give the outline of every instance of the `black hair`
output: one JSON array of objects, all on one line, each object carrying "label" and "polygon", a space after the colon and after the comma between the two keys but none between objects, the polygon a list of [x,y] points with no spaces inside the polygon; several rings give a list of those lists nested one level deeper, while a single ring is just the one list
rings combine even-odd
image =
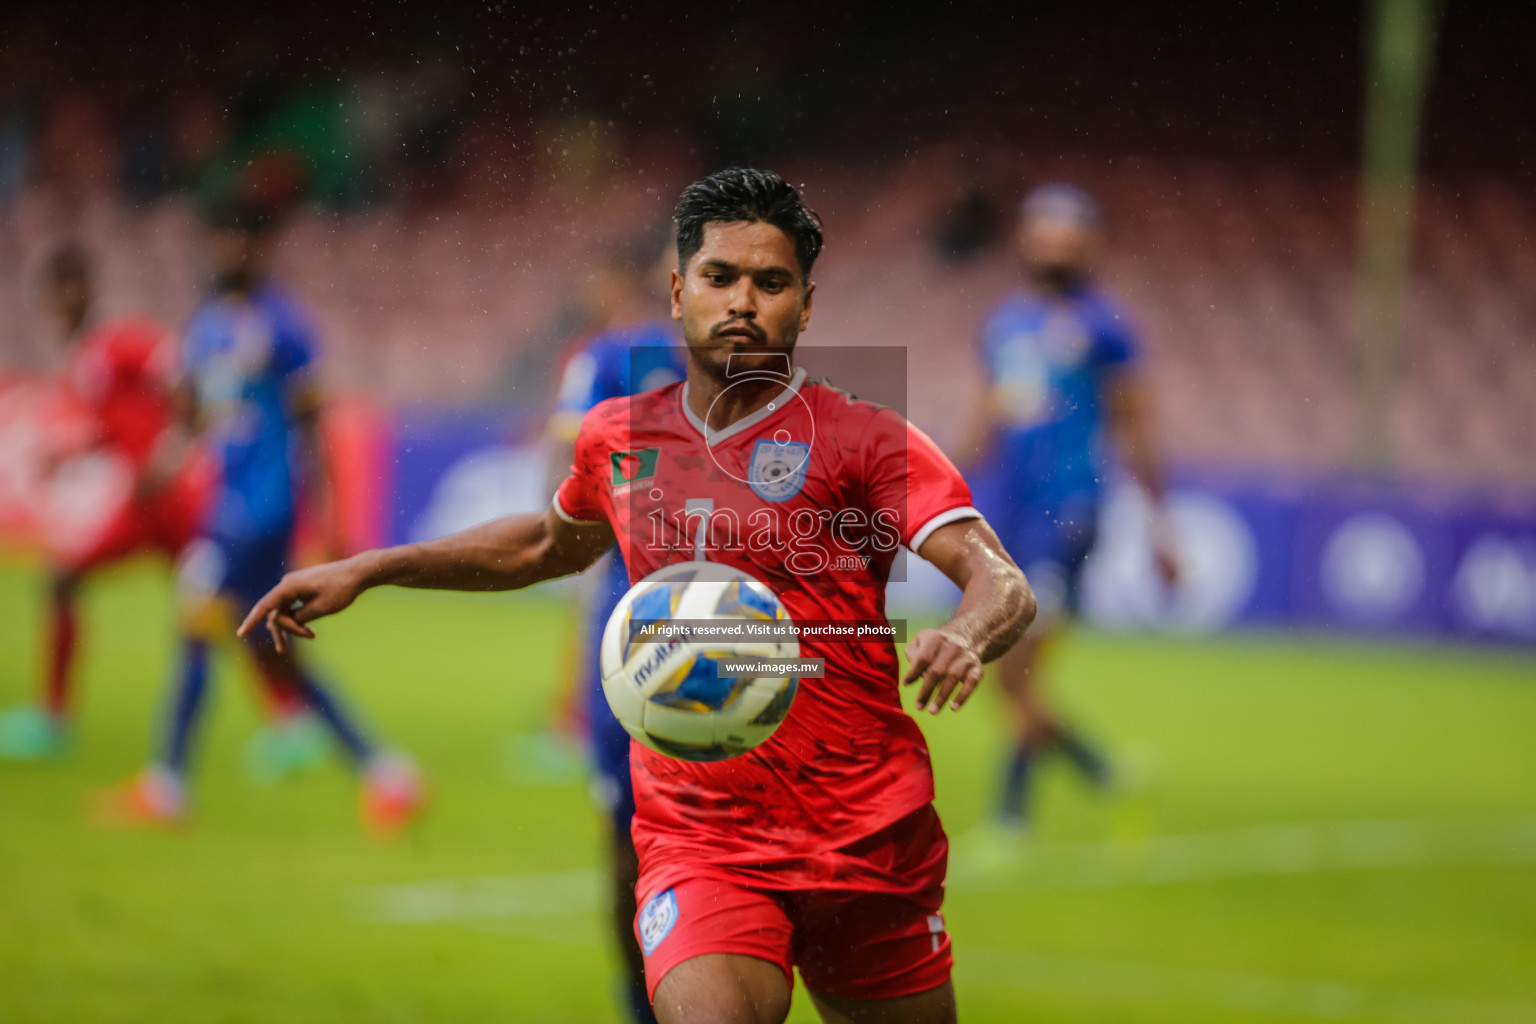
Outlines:
[{"label": "black hair", "polygon": [[745,168],[731,168],[714,173],[686,187],[680,196],[674,215],[679,266],[683,267],[702,246],[705,225],[712,222],[764,222],[779,228],[792,240],[803,276],[808,279],[813,265],[823,246],[822,219],[805,205],[798,191],[775,172]]},{"label": "black hair", "polygon": [[92,265],[90,257],[83,247],[73,242],[66,242],[54,251],[49,258],[47,265],[48,280],[54,285],[77,284],[89,284],[92,274]]}]

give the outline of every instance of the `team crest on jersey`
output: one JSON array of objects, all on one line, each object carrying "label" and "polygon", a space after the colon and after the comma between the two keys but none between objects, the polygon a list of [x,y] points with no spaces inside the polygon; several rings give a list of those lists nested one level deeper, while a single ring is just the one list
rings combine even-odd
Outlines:
[{"label": "team crest on jersey", "polygon": [[638,927],[643,953],[648,956],[653,953],[657,947],[670,933],[677,922],[679,915],[678,907],[673,888],[653,896],[640,911]]},{"label": "team crest on jersey", "polygon": [[805,484],[810,448],[810,443],[761,439],[755,443],[748,473],[748,481],[753,491],[764,500],[776,503],[786,501],[799,493]]},{"label": "team crest on jersey", "polygon": [[614,488],[632,484],[638,481],[655,477],[660,453],[660,448],[649,448],[644,450],[610,452],[610,460],[612,475],[611,483]]}]

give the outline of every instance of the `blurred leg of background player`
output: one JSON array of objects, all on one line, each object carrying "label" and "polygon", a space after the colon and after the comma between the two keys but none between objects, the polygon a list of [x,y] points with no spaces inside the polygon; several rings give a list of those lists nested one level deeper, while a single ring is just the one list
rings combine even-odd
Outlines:
[{"label": "blurred leg of background player", "polygon": [[[232,634],[233,626],[258,595],[276,583],[283,573],[289,539],[287,533],[247,543],[203,538],[194,543],[183,562],[181,578],[184,622],[179,664],[156,758],[152,765],[108,794],[101,808],[104,823],[127,825],[174,824],[186,816],[186,781],[195,740],[205,707],[212,640]],[[420,810],[423,794],[417,770],[409,758],[380,750],[333,694],[303,667],[294,652],[278,653],[268,638],[255,636],[244,644],[266,686],[286,700],[302,703],[313,713],[363,779],[360,813],[366,829],[385,839],[404,829]]]},{"label": "blurred leg of background player", "polygon": [[78,591],[85,573],[82,567],[59,567],[51,570],[49,576],[43,676],[39,703],[35,706],[23,707],[0,716],[0,760],[31,761],[61,756],[67,750],[74,703],[73,669],[78,641]]},{"label": "blurred leg of background player", "polygon": [[[66,749],[76,701],[75,663],[79,642],[79,593],[81,585],[92,575],[142,551],[155,551],[173,560],[193,536],[202,500],[181,483],[156,505],[131,505],[89,553],[54,567],[50,572],[41,702],[37,708],[26,708],[0,716],[0,760],[32,760],[60,756]],[[312,766],[322,749],[317,743],[317,730],[300,695],[263,673],[262,688],[270,721],[253,741],[249,760],[253,774],[267,781]]]},{"label": "blurred leg of background player", "polygon": [[631,738],[611,712],[602,689],[598,652],[603,630],[616,605],[629,588],[628,572],[614,549],[596,577],[597,590],[592,594],[580,647],[579,671],[585,696],[595,770],[594,795],[609,817],[609,866],[611,886],[611,920],[626,974],[626,1000],[636,1024],[654,1024],[655,1020],[647,994],[643,956],[635,936],[634,923],[637,912],[636,890],[640,868],[630,829],[635,807],[629,760]]},{"label": "blurred leg of background player", "polygon": [[78,591],[89,566],[72,566],[52,568],[49,575],[47,625],[45,629],[44,667],[40,704],[9,712],[0,718],[0,760],[31,761],[61,756],[67,750],[74,708],[74,664],[78,641]]},{"label": "blurred leg of background player", "polygon": [[1059,752],[1090,784],[1102,789],[1113,783],[1110,763],[1098,749],[1054,710],[1041,680],[1050,652],[1075,611],[1080,578],[1095,539],[1097,508],[1041,509],[1016,504],[1008,517],[1013,523],[1008,548],[1035,588],[1040,611],[1033,630],[997,662],[998,681],[1008,703],[1014,731],[1014,746],[1007,763],[999,812],[1003,823],[1013,829],[1028,828],[1031,784],[1039,757]]},{"label": "blurred leg of background player", "polygon": [[[195,466],[179,472],[164,492],[151,499],[127,502],[82,549],[54,554],[49,578],[40,704],[0,716],[0,760],[32,760],[59,756],[66,750],[76,703],[76,663],[80,636],[78,603],[81,586],[95,574],[140,553],[156,553],[173,562],[195,536],[205,503],[206,481]],[[304,704],[290,695],[267,687],[265,691],[273,725],[263,731],[263,737],[295,737],[306,718]],[[301,767],[306,753],[289,740],[287,768]]]}]

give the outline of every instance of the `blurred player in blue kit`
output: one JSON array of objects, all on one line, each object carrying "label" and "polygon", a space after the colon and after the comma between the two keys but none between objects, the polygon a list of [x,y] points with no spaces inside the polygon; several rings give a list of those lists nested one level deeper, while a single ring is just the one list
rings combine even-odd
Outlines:
[{"label": "blurred player in blue kit", "polygon": [[1162,467],[1150,431],[1137,339],[1125,314],[1092,283],[1090,274],[1102,240],[1101,212],[1093,197],[1069,185],[1047,185],[1034,190],[1021,204],[1016,239],[1027,279],[1023,287],[1001,300],[984,323],[979,349],[988,388],[970,450],[983,452],[987,466],[977,482],[977,503],[1035,589],[1040,609],[1035,627],[997,663],[999,681],[1014,720],[1015,742],[1006,767],[999,819],[1012,831],[1028,826],[1030,779],[1039,756],[1059,752],[1095,786],[1108,789],[1117,782],[1110,759],[1052,709],[1041,682],[1043,656],[1076,609],[1083,569],[1097,537],[1101,498],[1110,464],[1105,442],[1112,441],[1124,467],[1146,492],[1153,506],[1152,547],[1159,574],[1167,587],[1177,584],[1179,569],[1165,506]]},{"label": "blurred player in blue kit", "polygon": [[[647,237],[616,252],[596,274],[590,290],[598,329],[575,345],[561,373],[556,410],[550,421],[551,467],[561,479],[571,466],[574,442],[585,414],[601,401],[651,390],[682,380],[686,374],[686,353],[670,321],[660,319],[670,266],[660,241]],[[630,737],[611,712],[602,688],[598,652],[604,625],[631,584],[617,545],[590,571],[576,653],[575,685],[588,731],[595,772],[594,795],[609,817],[613,923],[627,975],[629,1005],[637,1024],[652,1024],[655,1020],[647,994],[643,958],[633,927],[637,910],[635,892],[640,868],[630,829],[635,807],[630,771]]]},{"label": "blurred player in blue kit", "polygon": [[[315,334],[297,303],[265,276],[267,247],[274,224],[272,212],[250,204],[231,204],[215,213],[208,238],[216,275],[214,295],[196,312],[184,339],[179,395],[188,429],[201,435],[216,464],[220,479],[200,532],[181,559],[179,586],[182,626],[179,663],[154,764],[107,795],[102,816],[115,824],[170,824],[186,816],[186,778],[195,731],[205,711],[211,639],[223,635],[287,569],[301,487],[311,504],[334,529],[329,490],[318,437],[320,397],[314,378]],[[326,687],[289,651],[280,653],[267,638],[254,637],[244,644],[266,686],[306,706],[363,776],[362,817],[370,832],[387,837],[402,828],[419,810],[423,792],[414,766],[407,758],[381,750]]]}]

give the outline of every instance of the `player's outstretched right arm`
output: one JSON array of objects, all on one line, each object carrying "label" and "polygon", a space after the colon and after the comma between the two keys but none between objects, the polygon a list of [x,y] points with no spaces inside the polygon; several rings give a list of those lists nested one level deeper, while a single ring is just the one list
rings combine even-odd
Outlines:
[{"label": "player's outstretched right arm", "polygon": [[343,610],[366,590],[383,585],[462,591],[501,591],[515,589],[587,569],[615,540],[607,523],[572,523],[551,511],[500,518],[437,540],[364,552],[348,559],[291,572],[255,604],[237,631],[244,638],[264,621],[280,651],[287,646],[289,634],[310,638],[314,635],[307,623]]}]

